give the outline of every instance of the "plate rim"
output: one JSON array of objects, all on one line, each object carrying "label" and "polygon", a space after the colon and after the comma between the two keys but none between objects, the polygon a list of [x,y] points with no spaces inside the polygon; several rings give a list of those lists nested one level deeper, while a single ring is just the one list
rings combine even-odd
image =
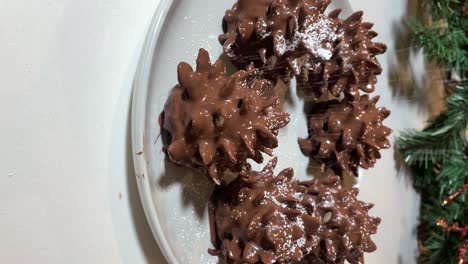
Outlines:
[{"label": "plate rim", "polygon": [[166,260],[171,263],[179,263],[166,238],[163,234],[162,228],[156,211],[153,206],[153,202],[150,182],[147,177],[148,173],[148,164],[144,146],[145,142],[145,125],[146,99],[148,92],[150,81],[150,74],[153,62],[153,58],[155,51],[158,46],[158,40],[162,31],[165,20],[170,9],[173,6],[174,0],[161,0],[155,11],[148,29],[143,45],[133,83],[132,100],[131,126],[132,148],[132,154],[134,163],[136,179],[141,201],[147,221],[154,237]]}]

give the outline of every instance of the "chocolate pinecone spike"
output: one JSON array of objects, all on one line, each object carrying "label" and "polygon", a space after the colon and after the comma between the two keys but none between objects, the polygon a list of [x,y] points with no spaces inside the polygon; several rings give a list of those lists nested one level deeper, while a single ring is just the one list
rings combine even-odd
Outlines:
[{"label": "chocolate pinecone spike", "polygon": [[173,88],[160,116],[160,125],[165,139],[164,146],[169,161],[191,168],[200,170],[212,179],[216,184],[220,184],[225,170],[229,169],[234,172],[240,171],[242,167],[247,166],[246,160],[250,158],[259,163],[263,161],[261,152],[271,155],[272,149],[278,146],[277,134],[279,129],[285,126],[289,121],[289,115],[276,109],[278,102],[278,97],[264,95],[265,90],[270,87],[271,83],[258,78],[256,69],[250,68],[246,71],[239,71],[227,77],[224,64],[219,60],[212,65],[207,50],[200,49],[195,70],[188,64],[183,62],[178,65],[178,78],[179,84]]},{"label": "chocolate pinecone spike", "polygon": [[389,116],[390,111],[385,108],[376,108],[376,104],[379,100],[379,96],[369,99],[369,95],[364,95],[357,101],[347,101],[347,100],[319,103],[311,110],[309,118],[309,138],[305,139],[299,139],[300,147],[303,153],[322,164],[323,168],[326,166],[334,170],[338,175],[343,176],[351,174],[357,176],[358,170],[358,166],[368,169],[374,165],[377,159],[381,157],[379,150],[389,148],[390,144],[388,138],[392,130],[382,124],[383,120]]},{"label": "chocolate pinecone spike", "polygon": [[314,247],[306,258],[307,263],[325,263],[329,264],[340,263],[344,263],[345,260],[352,264],[364,264],[364,252],[370,253],[376,250],[376,245],[371,239],[371,235],[377,233],[377,227],[381,222],[380,218],[369,216],[368,212],[374,205],[357,200],[358,189],[346,189],[342,184],[340,177],[334,176],[329,177],[305,182],[300,182],[300,186],[306,189],[302,199],[302,205],[309,210],[307,214],[303,216],[303,220],[306,227],[316,225],[317,219],[320,219],[320,224],[318,228],[311,230],[306,229],[306,234],[311,236],[318,246]]},{"label": "chocolate pinecone spike", "polygon": [[219,256],[228,263],[247,263],[251,264],[264,263],[292,263],[306,259],[311,263],[342,263],[345,259],[353,264],[362,263],[363,252],[372,252],[376,248],[369,236],[375,233],[380,219],[368,216],[368,210],[373,206],[357,200],[357,189],[346,189],[342,187],[340,178],[336,176],[305,182],[299,182],[293,178],[293,169],[282,170],[275,178],[273,171],[277,159],[273,159],[261,172],[245,171],[235,180],[228,185],[216,187],[211,200],[210,217],[212,241],[215,248],[211,253]]},{"label": "chocolate pinecone spike", "polygon": [[377,75],[381,73],[381,68],[375,56],[386,51],[386,46],[381,43],[375,43],[371,41],[378,34],[371,30],[373,24],[360,21],[363,15],[361,11],[355,13],[345,20],[338,18],[341,10],[337,9],[325,16],[324,12],[332,0],[264,0],[260,1],[240,0],[231,9],[227,10],[224,18],[227,26],[225,34],[219,36],[225,52],[235,65],[244,68],[252,62],[261,69],[266,77],[273,79],[279,75],[286,81],[293,75],[301,77],[302,83],[309,83],[308,87],[317,98],[330,93],[337,97],[343,92],[356,99],[359,95],[358,90],[369,92],[373,91]]}]

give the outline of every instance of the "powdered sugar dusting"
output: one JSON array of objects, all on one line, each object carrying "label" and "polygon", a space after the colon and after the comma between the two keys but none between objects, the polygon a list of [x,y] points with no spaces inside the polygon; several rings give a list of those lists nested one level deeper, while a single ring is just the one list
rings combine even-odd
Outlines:
[{"label": "powdered sugar dusting", "polygon": [[[283,35],[281,34],[276,34],[275,37],[275,45],[276,51],[280,57],[281,56],[287,51],[290,51],[289,46],[290,45],[287,45],[286,41]],[[294,48],[290,50],[294,50],[296,48]]]},{"label": "powdered sugar dusting", "polygon": [[[299,45],[303,45],[310,53],[320,59],[327,60],[332,57],[332,42],[336,40],[338,36],[336,35],[337,27],[327,16],[320,14],[316,16],[309,17],[305,20],[303,28],[296,31],[292,41],[290,43],[284,44],[284,50],[283,45],[277,51],[284,51],[281,55],[289,51],[295,51]],[[281,43],[282,45],[281,35],[279,35],[277,43]]]},{"label": "powdered sugar dusting", "polygon": [[[304,252],[308,253],[308,249],[305,248],[306,238],[303,234],[301,237],[294,239],[292,235],[294,228],[298,228],[300,230],[305,230],[304,223],[301,217],[296,217],[293,219],[288,218],[286,215],[277,210],[274,214],[277,220],[274,225],[269,226],[267,232],[272,236],[276,238],[281,238],[283,239],[282,243],[277,244],[278,247],[276,253],[279,256],[286,257],[294,255],[295,252]],[[303,200],[303,194],[299,192],[291,192],[292,188],[291,183],[287,182],[280,182],[270,191],[265,191],[261,204],[264,205],[271,202],[280,208],[286,209],[290,209],[291,205],[280,201],[276,198],[285,199],[291,196],[299,201]],[[294,204],[294,208],[306,214],[306,210],[299,202]]]}]

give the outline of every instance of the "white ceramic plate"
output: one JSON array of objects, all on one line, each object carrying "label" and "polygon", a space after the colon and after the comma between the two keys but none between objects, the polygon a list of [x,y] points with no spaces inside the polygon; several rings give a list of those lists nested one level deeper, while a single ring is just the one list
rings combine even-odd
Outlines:
[{"label": "white ceramic plate", "polygon": [[[135,164],[139,189],[144,209],[153,232],[167,260],[171,263],[195,264],[206,263],[218,263],[217,258],[210,256],[206,251],[211,246],[206,205],[213,186],[203,177],[193,174],[189,171],[165,163],[159,133],[158,117],[170,90],[177,83],[176,70],[179,62],[185,61],[193,65],[200,47],[208,50],[214,63],[223,50],[216,37],[222,32],[221,23],[225,10],[231,7],[234,1],[230,0],[162,0],[151,25],[141,58],[134,85],[132,132]],[[293,81],[292,102],[285,105],[285,110],[291,113],[291,123],[281,131],[279,137],[280,146],[274,151],[279,157],[278,170],[288,167],[294,167],[297,178],[304,179],[312,177],[307,175],[308,159],[301,154],[296,139],[307,135],[306,122],[303,112],[303,103],[295,94]],[[351,8],[347,0],[336,0],[330,8],[342,7],[344,16],[351,13]]]}]

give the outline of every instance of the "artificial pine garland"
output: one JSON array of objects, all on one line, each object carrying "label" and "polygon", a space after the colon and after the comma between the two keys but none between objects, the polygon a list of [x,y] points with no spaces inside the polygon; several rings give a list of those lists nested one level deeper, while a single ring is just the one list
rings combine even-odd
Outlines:
[{"label": "artificial pine garland", "polygon": [[467,249],[468,245],[468,196],[466,192],[468,188],[468,142],[467,138],[468,124],[468,83],[465,79],[468,67],[468,8],[463,0],[425,0],[424,3],[428,10],[428,17],[410,19],[408,23],[414,37],[414,46],[422,48],[427,59],[437,62],[440,67],[447,70],[448,76],[459,76],[448,83],[456,83],[455,88],[447,89],[446,110],[430,121],[428,126],[422,131],[408,131],[401,133],[397,146],[405,161],[412,168],[414,188],[421,194],[421,209],[418,236],[420,247],[419,263],[449,264],[454,263],[464,264],[468,263]]},{"label": "artificial pine garland", "polygon": [[468,144],[465,134],[468,122],[468,85],[464,86],[458,86],[453,94],[447,98],[447,110],[431,121],[428,127],[422,131],[409,131],[401,133],[398,143],[398,148],[407,163],[413,170],[413,182],[416,189],[421,195],[421,210],[418,237],[422,245],[422,251],[420,256],[419,263],[458,263],[456,252],[463,242],[456,234],[444,232],[437,227],[437,220],[444,219],[450,224],[458,221],[461,226],[468,224],[468,202],[466,195],[462,194],[445,207],[442,202],[446,196],[451,194],[468,182]]}]

